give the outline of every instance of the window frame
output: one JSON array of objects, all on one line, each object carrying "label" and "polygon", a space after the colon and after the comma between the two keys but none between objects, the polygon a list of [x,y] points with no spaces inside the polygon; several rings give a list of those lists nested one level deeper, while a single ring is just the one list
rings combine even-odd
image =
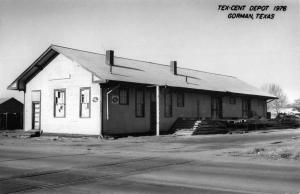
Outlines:
[{"label": "window frame", "polygon": [[[125,87],[120,87],[118,92],[119,98],[119,105],[129,105],[129,88]],[[125,103],[121,103],[121,95],[120,94],[121,90],[125,90],[127,95],[127,98]]]},{"label": "window frame", "polygon": [[[177,91],[177,107],[182,108],[185,106],[185,93],[180,91],[178,93]],[[182,104],[180,104],[178,99],[180,99],[178,97],[181,96],[182,98]]]},{"label": "window frame", "polygon": [[[173,102],[172,97],[172,91],[169,89],[165,89],[164,92],[164,117],[169,118],[171,118],[173,115],[173,105],[172,100]],[[167,94],[171,95],[170,96],[170,112],[171,113],[167,114]]]},{"label": "window frame", "polygon": [[[136,88],[135,97],[135,116],[138,118],[144,118],[145,116],[145,89],[143,88]],[[142,91],[142,96],[143,94],[142,100],[143,98],[143,104],[142,102],[143,106],[142,113],[141,115],[138,115],[138,111],[137,106],[138,108],[138,103],[137,99],[138,91]]]},{"label": "window frame", "polygon": [[[91,118],[91,87],[81,87],[79,91],[79,117],[82,118]],[[89,104],[88,102],[89,106],[89,116],[87,117],[83,117],[82,114],[82,106],[81,97],[82,91],[86,90],[88,89],[89,91]]]},{"label": "window frame", "polygon": [[[54,110],[53,114],[54,118],[66,118],[66,88],[62,88],[58,89],[54,89],[54,99],[53,97],[54,103],[53,103],[54,105],[54,109],[52,110]],[[56,95],[55,95],[57,91],[62,92],[64,92],[64,112],[63,116],[57,116],[56,113],[56,104],[55,99]]]}]

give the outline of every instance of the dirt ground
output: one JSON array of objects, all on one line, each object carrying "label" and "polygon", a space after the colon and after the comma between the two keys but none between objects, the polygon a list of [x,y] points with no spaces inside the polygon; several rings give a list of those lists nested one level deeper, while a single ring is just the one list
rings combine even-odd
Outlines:
[{"label": "dirt ground", "polygon": [[203,136],[155,136],[131,137],[105,140],[92,137],[69,138],[65,137],[47,136],[28,138],[21,133],[1,132],[0,137],[0,193],[13,193],[17,192],[34,193],[296,193],[300,193],[300,129],[288,129],[286,130],[260,131],[242,134],[209,135]]}]

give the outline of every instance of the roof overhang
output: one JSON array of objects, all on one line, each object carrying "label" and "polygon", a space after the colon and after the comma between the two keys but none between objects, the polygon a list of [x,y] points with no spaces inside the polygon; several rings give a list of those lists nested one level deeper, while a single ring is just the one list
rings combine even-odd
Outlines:
[{"label": "roof overhang", "polygon": [[12,82],[7,88],[7,89],[12,90],[26,91],[26,83],[28,82],[34,77],[44,68],[56,57],[59,53],[53,49],[52,50],[52,46],[50,46],[45,52],[28,67],[21,75],[17,77],[17,79]]},{"label": "roof overhang", "polygon": [[270,95],[270,96],[265,95],[267,96],[259,95],[251,94],[241,93],[226,91],[225,93],[229,95],[233,95],[246,96],[256,97],[268,99],[271,99],[274,100],[279,98],[275,96],[273,96]]},{"label": "roof overhang", "polygon": [[[278,97],[272,96],[251,94],[234,92],[226,91],[207,90],[203,89],[186,88],[182,87],[177,87],[166,85],[159,85],[157,86],[164,87],[168,87],[170,88],[183,90],[193,92],[201,92],[218,95],[219,96],[233,96],[245,98],[258,98],[262,99],[269,100],[269,99],[274,100],[278,99]],[[134,85],[138,84],[143,85],[147,87],[154,87],[158,85],[154,84],[150,84],[134,82],[127,82],[112,80],[106,80],[106,82],[101,82],[107,85],[114,85],[122,83],[122,84],[126,85]]]}]

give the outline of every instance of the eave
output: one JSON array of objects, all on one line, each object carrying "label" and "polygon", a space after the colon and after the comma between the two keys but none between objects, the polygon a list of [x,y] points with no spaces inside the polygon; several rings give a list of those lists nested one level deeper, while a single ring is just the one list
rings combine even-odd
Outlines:
[{"label": "eave", "polygon": [[43,69],[56,57],[59,53],[51,48],[51,45],[42,55],[33,62],[30,66],[7,87],[7,89],[12,90],[26,91],[26,84],[27,83]]}]

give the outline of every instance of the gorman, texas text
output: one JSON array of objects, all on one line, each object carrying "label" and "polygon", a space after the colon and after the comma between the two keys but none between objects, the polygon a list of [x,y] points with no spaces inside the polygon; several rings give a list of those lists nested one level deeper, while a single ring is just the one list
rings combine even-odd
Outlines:
[{"label": "gorman, texas text", "polygon": [[255,14],[255,15],[251,13],[252,14],[246,13],[229,13],[228,16],[229,19],[253,19],[251,20],[256,19],[273,19],[275,18],[275,14],[267,14],[259,13]]}]

